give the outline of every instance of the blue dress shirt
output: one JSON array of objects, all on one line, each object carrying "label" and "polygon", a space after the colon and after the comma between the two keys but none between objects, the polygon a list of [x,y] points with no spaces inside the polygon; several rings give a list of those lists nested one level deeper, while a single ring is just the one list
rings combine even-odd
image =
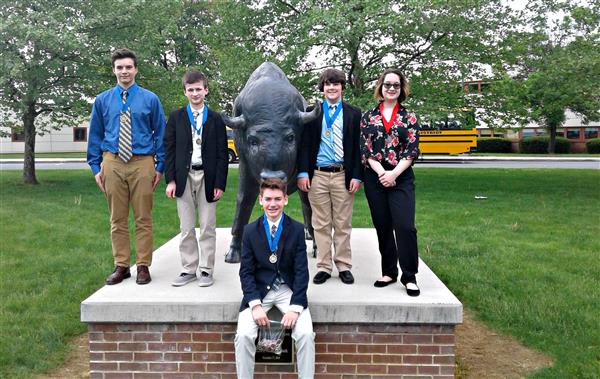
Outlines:
[{"label": "blue dress shirt", "polygon": [[[339,127],[342,131],[343,136],[343,108],[342,108],[336,119],[331,129],[327,128],[326,118],[322,117],[321,141],[319,150],[317,156],[316,165],[320,167],[325,167],[343,163],[343,160],[337,160],[335,156],[334,143],[333,129]],[[342,107],[342,101],[340,100],[337,104],[337,107]],[[327,136],[327,130],[330,130],[330,136]],[[329,107],[331,107],[336,104],[329,104]]]},{"label": "blue dress shirt", "polygon": [[[133,96],[131,104],[132,149],[133,155],[155,155],[156,165],[156,171],[162,173],[164,168],[164,158],[163,138],[165,127],[165,115],[160,100],[158,96],[134,83],[129,89]],[[123,87],[117,86],[103,92],[97,96],[92,108],[89,131],[87,155],[87,160],[95,176],[100,171],[100,165],[102,161],[102,153],[106,151],[116,154],[118,153],[118,144]]]},{"label": "blue dress shirt", "polygon": [[[328,129],[325,117],[323,115],[321,130],[321,141],[319,150],[317,156],[316,165],[319,167],[325,167],[343,163],[343,161],[336,160],[335,156],[333,134],[333,128],[338,126],[333,124],[329,138],[326,134]],[[339,120],[339,127],[343,130],[343,107],[335,120]],[[308,177],[308,172],[299,172],[296,178]],[[342,101],[340,100],[337,104],[337,106],[342,107]],[[330,107],[336,104],[329,104]]]}]

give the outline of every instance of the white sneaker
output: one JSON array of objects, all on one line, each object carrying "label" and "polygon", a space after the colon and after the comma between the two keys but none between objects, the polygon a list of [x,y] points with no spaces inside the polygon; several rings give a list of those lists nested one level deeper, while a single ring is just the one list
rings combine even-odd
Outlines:
[{"label": "white sneaker", "polygon": [[178,287],[183,286],[197,279],[195,274],[181,273],[178,277],[173,280],[172,285],[173,286]]},{"label": "white sneaker", "polygon": [[202,271],[200,276],[198,279],[198,286],[203,287],[207,287],[213,285],[214,282],[213,279],[212,275]]}]

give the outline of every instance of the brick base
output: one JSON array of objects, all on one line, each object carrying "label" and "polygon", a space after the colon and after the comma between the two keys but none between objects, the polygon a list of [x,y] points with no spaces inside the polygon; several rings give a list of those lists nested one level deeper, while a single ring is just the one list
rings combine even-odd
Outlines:
[{"label": "brick base", "polygon": [[[233,341],[236,325],[231,323],[135,324],[91,323],[89,327],[90,379],[125,378],[129,379],[152,378],[205,379],[235,379],[235,358]],[[349,378],[454,378],[454,325],[340,324],[315,324],[316,340],[316,378],[344,379]],[[256,364],[255,377],[262,379],[289,379],[297,377],[295,365],[267,364]]]}]

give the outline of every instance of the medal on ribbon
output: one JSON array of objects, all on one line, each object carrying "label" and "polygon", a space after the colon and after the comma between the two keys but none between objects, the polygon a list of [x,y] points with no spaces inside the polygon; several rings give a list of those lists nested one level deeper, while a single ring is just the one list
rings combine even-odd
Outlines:
[{"label": "medal on ribbon", "polygon": [[189,102],[186,108],[189,120],[192,127],[194,131],[193,133],[196,138],[195,143],[200,146],[202,142],[202,132],[203,126],[207,119],[208,112],[208,108],[205,104],[203,110],[202,119],[199,126],[194,116]]},{"label": "medal on ribbon", "polygon": [[273,264],[277,263],[278,259],[276,254],[277,246],[282,234],[283,228],[283,221],[284,215],[282,214],[277,230],[274,237],[271,237],[271,234],[266,214],[263,217],[263,225],[265,229],[267,240],[271,254],[269,256],[269,262]]},{"label": "medal on ribbon", "polygon": [[325,118],[327,129],[325,132],[325,137],[330,138],[332,134],[332,131],[333,125],[338,116],[342,109],[341,99],[337,105],[334,114],[330,116],[329,107],[328,101],[324,101],[322,107],[323,105],[323,113]]}]

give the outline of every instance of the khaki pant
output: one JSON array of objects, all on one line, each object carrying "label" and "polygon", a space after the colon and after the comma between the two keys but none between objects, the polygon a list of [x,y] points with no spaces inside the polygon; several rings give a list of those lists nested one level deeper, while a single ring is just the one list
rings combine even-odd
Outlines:
[{"label": "khaki pant", "polygon": [[[317,257],[317,270],[331,274],[334,262],[338,272],[350,270],[352,266],[350,239],[352,227],[352,217],[354,196],[346,189],[344,172],[331,173],[315,170],[308,195],[312,210],[312,223],[314,230],[314,235],[318,250]],[[332,259],[332,241],[335,249],[335,255]]]},{"label": "khaki pant", "polygon": [[[182,265],[182,272],[190,274],[196,274],[197,268],[212,275],[215,261],[216,241],[216,202],[209,203],[206,199],[205,188],[204,171],[200,170],[190,170],[184,192],[181,197],[176,199],[178,213],[180,221],[180,230],[181,234],[179,247]],[[195,229],[196,221],[196,211],[198,215],[199,231],[198,241],[196,239],[196,233]],[[199,246],[201,253],[199,255]]]},{"label": "khaki pant", "polygon": [[128,222],[130,205],[133,209],[135,224],[135,241],[136,261],[137,265],[151,266],[153,242],[152,218],[153,192],[152,183],[155,175],[154,160],[153,156],[142,156],[134,155],[128,163],[124,163],[117,155],[105,151],[101,167],[110,215],[112,248],[115,266],[130,267],[130,240]]},{"label": "khaki pant", "polygon": [[[237,379],[250,379],[254,378],[255,357],[256,349],[255,341],[258,334],[259,328],[253,318],[251,308],[247,308],[239,313],[236,335],[234,340],[235,350]],[[307,307],[300,314],[295,325],[292,330],[292,337],[295,342],[298,372],[298,379],[310,379],[314,378],[315,366],[315,338],[310,311]],[[277,291],[271,289],[262,300],[262,307],[266,313],[274,306],[278,308],[283,315],[287,312],[291,302],[292,291],[287,285],[283,284]]]}]

